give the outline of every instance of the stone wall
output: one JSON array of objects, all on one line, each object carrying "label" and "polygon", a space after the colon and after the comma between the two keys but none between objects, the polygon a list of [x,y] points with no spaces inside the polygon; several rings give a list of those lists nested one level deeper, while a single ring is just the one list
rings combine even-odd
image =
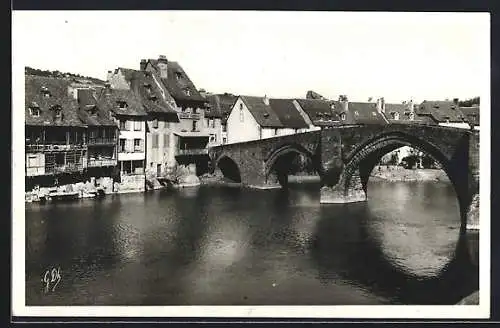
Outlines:
[{"label": "stone wall", "polygon": [[136,175],[121,175],[121,182],[115,182],[114,187],[115,193],[119,193],[142,192],[145,191],[145,175],[140,174]]}]

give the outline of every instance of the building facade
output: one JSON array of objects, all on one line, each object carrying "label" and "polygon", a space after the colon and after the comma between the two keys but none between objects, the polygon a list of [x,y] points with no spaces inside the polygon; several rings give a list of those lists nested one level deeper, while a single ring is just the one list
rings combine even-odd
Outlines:
[{"label": "building facade", "polygon": [[87,150],[86,126],[78,116],[78,103],[69,93],[70,80],[62,78],[45,77],[32,75],[25,75],[25,121],[26,187],[28,191],[37,186],[54,186],[83,179],[87,163]]},{"label": "building facade", "polygon": [[146,125],[147,115],[140,101],[135,95],[130,88],[122,85],[114,84],[109,83],[102,91],[98,101],[100,106],[109,112],[119,130],[117,156],[119,173],[119,182],[116,187],[118,192],[125,192],[144,191],[145,187],[146,146]]},{"label": "building facade", "polygon": [[425,100],[417,107],[416,112],[418,116],[428,124],[435,124],[443,126],[453,127],[457,128],[470,129],[470,126],[465,115],[462,112],[458,104],[458,99],[454,99],[453,101],[431,101]]},{"label": "building facade", "polygon": [[292,99],[270,99],[266,97],[239,96],[234,104],[227,120],[227,133],[228,143],[236,143],[287,135],[304,132],[309,130],[309,126],[296,108]]}]

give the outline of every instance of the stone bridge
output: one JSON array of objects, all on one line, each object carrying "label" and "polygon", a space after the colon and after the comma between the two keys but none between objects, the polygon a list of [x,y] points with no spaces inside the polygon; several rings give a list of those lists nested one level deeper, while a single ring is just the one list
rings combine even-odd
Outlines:
[{"label": "stone bridge", "polygon": [[212,172],[219,171],[228,178],[247,186],[257,188],[272,188],[286,185],[291,161],[298,155],[309,159],[321,179],[320,203],[345,203],[363,201],[367,199],[367,183],[372,170],[385,154],[402,146],[409,146],[431,155],[439,162],[454,186],[460,206],[462,220],[464,224],[472,200],[479,194],[479,132],[475,131],[431,125],[415,124],[391,124],[387,125],[359,125],[334,127],[317,131],[213,147],[209,151]]}]

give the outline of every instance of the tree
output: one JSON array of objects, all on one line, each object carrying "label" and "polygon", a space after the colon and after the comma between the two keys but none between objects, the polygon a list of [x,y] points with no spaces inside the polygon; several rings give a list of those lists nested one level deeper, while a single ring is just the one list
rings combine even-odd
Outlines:
[{"label": "tree", "polygon": [[479,105],[480,103],[480,97],[473,97],[475,98],[468,99],[461,101],[459,101],[459,106],[464,107],[470,107],[475,105]]}]

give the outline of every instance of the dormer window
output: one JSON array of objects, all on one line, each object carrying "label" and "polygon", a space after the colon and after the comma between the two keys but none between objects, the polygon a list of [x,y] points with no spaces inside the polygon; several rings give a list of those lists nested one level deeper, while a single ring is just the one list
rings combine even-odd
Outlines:
[{"label": "dormer window", "polygon": [[54,117],[57,119],[62,119],[62,109],[60,105],[56,105],[52,107],[51,108],[51,109],[54,113]]},{"label": "dormer window", "polygon": [[185,89],[184,92],[186,96],[191,96],[191,93],[189,89]]},{"label": "dormer window", "polygon": [[182,73],[178,72],[176,72],[175,75],[176,80],[180,80],[182,77]]},{"label": "dormer window", "polygon": [[391,112],[391,118],[394,120],[399,120],[399,113],[397,112]]},{"label": "dormer window", "polygon": [[409,118],[410,120],[414,120],[415,116],[415,113],[414,112],[410,112],[409,114]]},{"label": "dormer window", "polygon": [[50,91],[44,86],[41,87],[41,92],[43,96],[47,98],[51,96]]},{"label": "dormer window", "polygon": [[127,103],[124,101],[117,101],[117,103],[120,109],[126,109],[127,107]]},{"label": "dormer window", "polygon": [[40,110],[38,106],[33,106],[31,107],[30,108],[30,112],[31,116],[35,117],[39,117],[40,115]]},{"label": "dormer window", "polygon": [[343,121],[346,120],[346,114],[345,113],[341,113],[340,117],[342,121],[343,119]]},{"label": "dormer window", "polygon": [[337,109],[335,107],[335,103],[331,103],[330,106],[331,109],[333,110]]}]

